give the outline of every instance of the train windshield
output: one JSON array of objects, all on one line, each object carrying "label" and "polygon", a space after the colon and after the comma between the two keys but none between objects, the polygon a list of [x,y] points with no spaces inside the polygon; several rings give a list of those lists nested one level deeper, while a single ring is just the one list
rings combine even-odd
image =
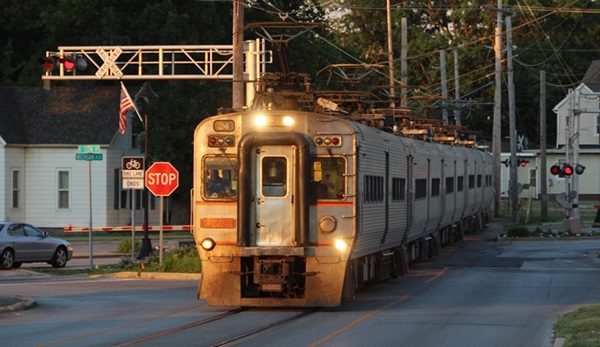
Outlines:
[{"label": "train windshield", "polygon": [[204,197],[208,199],[220,199],[227,198],[234,199],[237,195],[237,187],[238,179],[237,175],[238,171],[237,159],[233,157],[206,157],[204,163],[205,170],[204,171]]},{"label": "train windshield", "polygon": [[319,199],[343,199],[345,194],[345,162],[344,158],[318,158],[313,161],[312,170],[312,182],[311,195]]}]

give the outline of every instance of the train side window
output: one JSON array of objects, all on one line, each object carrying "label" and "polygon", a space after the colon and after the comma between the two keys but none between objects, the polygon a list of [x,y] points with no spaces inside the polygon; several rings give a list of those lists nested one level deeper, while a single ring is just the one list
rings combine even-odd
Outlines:
[{"label": "train side window", "polygon": [[438,178],[432,178],[431,183],[431,196],[439,196],[440,194],[440,179]]},{"label": "train side window", "polygon": [[283,157],[266,157],[262,159],[262,166],[261,170],[262,174],[262,194],[265,196],[285,196],[287,191],[287,158]]},{"label": "train side window", "polygon": [[238,179],[237,175],[238,171],[237,159],[233,157],[207,157],[204,161],[203,179],[204,185],[203,193],[205,198],[210,199],[234,199],[237,195],[237,187]]},{"label": "train side window", "polygon": [[403,178],[394,177],[393,179],[392,177],[392,201],[404,201],[405,199],[406,180]]},{"label": "train side window", "polygon": [[445,189],[446,187],[446,193],[450,193],[449,194],[454,192],[454,177],[446,177],[446,184]]},{"label": "train side window", "polygon": [[316,158],[313,162],[312,168],[311,187],[311,197],[318,199],[343,199],[345,194],[345,160],[342,158]]},{"label": "train side window", "polygon": [[415,199],[422,199],[427,197],[427,179],[416,179],[415,182]]}]

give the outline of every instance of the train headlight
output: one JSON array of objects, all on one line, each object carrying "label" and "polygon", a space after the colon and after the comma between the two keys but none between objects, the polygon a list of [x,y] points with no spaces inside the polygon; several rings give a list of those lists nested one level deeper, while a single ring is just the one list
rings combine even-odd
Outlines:
[{"label": "train headlight", "polygon": [[263,115],[259,115],[254,118],[254,124],[259,127],[263,127],[266,126],[267,122],[267,118]]},{"label": "train headlight", "polygon": [[337,222],[335,218],[330,216],[324,216],[326,217],[322,217],[319,221],[319,226],[320,230],[324,233],[329,233],[333,232],[336,228],[337,226]]},{"label": "train headlight", "polygon": [[294,123],[294,119],[290,116],[286,116],[283,118],[283,122],[284,126],[292,126]]},{"label": "train headlight", "polygon": [[334,243],[336,249],[338,249],[339,251],[343,251],[346,250],[348,245],[347,244],[344,240],[340,239],[336,239]]},{"label": "train headlight", "polygon": [[204,250],[209,251],[213,250],[215,248],[216,244],[211,238],[206,238],[201,242],[201,246]]}]

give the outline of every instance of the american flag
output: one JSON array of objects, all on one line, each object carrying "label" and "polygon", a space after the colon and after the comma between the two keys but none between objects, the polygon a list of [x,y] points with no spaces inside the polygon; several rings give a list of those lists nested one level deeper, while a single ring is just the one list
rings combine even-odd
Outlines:
[{"label": "american flag", "polygon": [[127,126],[127,118],[126,113],[134,107],[133,103],[130,97],[123,84],[121,84],[120,101],[120,108],[119,127],[119,131],[121,134],[125,134]]}]

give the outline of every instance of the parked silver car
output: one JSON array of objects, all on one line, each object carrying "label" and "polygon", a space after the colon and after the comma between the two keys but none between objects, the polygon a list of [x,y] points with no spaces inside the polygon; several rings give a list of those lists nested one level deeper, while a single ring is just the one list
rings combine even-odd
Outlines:
[{"label": "parked silver car", "polygon": [[72,247],[67,241],[57,238],[49,237],[47,233],[29,224],[14,222],[0,222],[0,270],[6,270],[20,267],[22,263],[39,262],[46,262],[56,268],[63,268],[72,257],[73,251]]}]

